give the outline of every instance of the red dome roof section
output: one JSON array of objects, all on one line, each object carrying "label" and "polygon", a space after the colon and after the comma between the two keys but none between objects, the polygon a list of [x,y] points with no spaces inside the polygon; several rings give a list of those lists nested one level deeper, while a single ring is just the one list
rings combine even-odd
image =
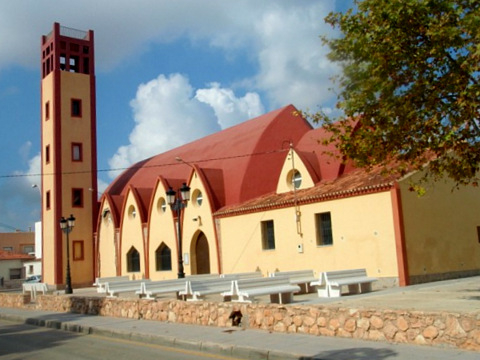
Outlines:
[{"label": "red dome roof section", "polygon": [[295,145],[305,134],[312,130],[311,125],[302,117],[298,115],[298,111],[294,106],[290,105],[279,110],[267,125],[265,129],[260,135],[246,169],[239,195],[239,203],[265,194],[275,192],[277,187],[279,174],[281,173],[290,144],[291,143]]},{"label": "red dome roof section", "polygon": [[[204,176],[213,193],[222,192],[216,196],[213,202],[214,211],[221,207],[238,203],[263,194],[269,192],[275,191],[278,179],[290,141],[295,144],[306,133],[312,129],[309,123],[300,116],[294,115],[297,111],[294,106],[290,105],[166,152],[137,163],[120,175],[110,186],[106,191],[109,195],[125,195],[129,186],[145,189],[153,189],[159,176],[163,177],[170,185],[172,179],[182,179],[188,183],[193,166],[202,171]],[[175,161],[177,157],[181,158],[185,163]]]},{"label": "red dome roof section", "polygon": [[[317,128],[305,134],[296,146],[296,150],[301,153],[303,158],[308,159],[311,166],[315,168],[315,172],[319,175],[320,179],[318,180],[334,180],[344,173],[347,168],[348,172],[354,169],[351,165],[346,168],[340,153],[334,144],[325,145],[321,142],[330,136],[329,132],[322,128]],[[312,178],[316,179],[313,175]]]}]

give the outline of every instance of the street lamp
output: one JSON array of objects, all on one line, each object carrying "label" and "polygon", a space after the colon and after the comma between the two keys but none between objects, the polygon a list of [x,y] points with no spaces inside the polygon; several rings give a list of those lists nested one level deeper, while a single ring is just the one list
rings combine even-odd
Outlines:
[{"label": "street lamp", "polygon": [[190,188],[184,182],[182,186],[179,190],[181,196],[179,197],[176,196],[177,193],[170,187],[166,193],[167,201],[173,211],[176,211],[177,217],[178,256],[178,278],[184,278],[185,276],[183,264],[182,249],[182,239],[181,226],[180,222],[182,209],[186,207],[187,203],[190,199]]},{"label": "street lamp", "polygon": [[66,220],[63,216],[60,221],[60,227],[65,234],[66,234],[67,250],[67,258],[66,279],[65,294],[72,294],[73,292],[71,280],[70,269],[70,265],[69,242],[69,234],[72,230],[73,232],[73,228],[75,225],[75,219],[73,215],[69,215],[71,216],[67,219]]}]

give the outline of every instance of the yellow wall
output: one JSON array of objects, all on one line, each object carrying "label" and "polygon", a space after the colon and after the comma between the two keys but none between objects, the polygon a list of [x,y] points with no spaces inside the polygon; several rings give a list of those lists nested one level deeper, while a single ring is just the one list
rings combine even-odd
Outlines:
[{"label": "yellow wall", "polygon": [[[89,189],[93,187],[90,174],[92,157],[91,148],[91,121],[90,96],[91,92],[90,85],[90,77],[84,74],[65,72],[60,72],[61,76],[62,104],[61,110],[62,122],[62,133],[61,137],[63,150],[62,159],[62,170],[64,174],[62,181],[62,207],[63,211],[61,215],[66,216],[73,214],[76,219],[76,225],[70,236],[71,271],[73,284],[91,284],[93,277],[93,231],[92,212],[93,207],[91,193]],[[71,162],[71,142],[83,143],[83,162]],[[72,245],[74,240],[81,240],[84,244],[84,261],[73,261],[73,250]],[[84,207],[80,208],[72,208],[72,188],[82,188]],[[82,118],[71,118],[71,98],[82,99]],[[66,252],[64,258],[66,263]]]},{"label": "yellow wall", "polygon": [[[174,231],[175,227],[170,207],[166,202],[166,197],[165,193],[166,189],[159,182],[154,198],[152,207],[149,234],[149,259],[150,279],[155,280],[160,280],[177,278],[178,269],[177,244]],[[163,242],[171,250],[172,270],[156,271],[156,251]]]},{"label": "yellow wall", "polygon": [[[166,199],[166,190],[160,182],[154,194],[149,221],[149,228],[145,230],[145,239],[142,234],[142,224],[140,220],[138,206],[132,193],[128,195],[123,215],[123,221],[119,230],[121,246],[120,255],[121,265],[120,274],[128,275],[132,278],[142,278],[146,276],[143,242],[146,238],[149,270],[149,278],[153,280],[171,279],[177,278],[178,270],[178,256],[176,230],[174,219],[174,214],[168,204],[162,208],[162,201]],[[182,228],[183,248],[182,255],[185,256],[184,271],[187,276],[196,272],[196,263],[195,246],[197,238],[201,232],[205,235],[209,244],[210,273],[219,273],[218,255],[210,204],[206,191],[198,176],[194,176],[190,182],[192,198],[183,210],[183,224]],[[113,223],[102,217],[98,235],[99,247],[98,276],[116,276],[115,255],[115,231]],[[156,271],[156,251],[163,242],[171,250],[172,270],[162,271]],[[133,245],[140,254],[141,258],[141,271],[137,273],[128,273],[127,268],[127,253]],[[196,196],[199,190],[203,194],[201,206],[199,205]],[[106,201],[100,210],[101,215],[107,209],[111,207]],[[132,217],[131,210],[132,205],[135,209],[137,215]]]},{"label": "yellow wall", "polygon": [[[222,255],[225,273],[252,271],[260,269],[264,275],[278,270],[283,271],[305,269],[311,269],[318,273],[322,271],[359,268],[366,268],[368,276],[385,277],[398,277],[393,221],[390,192],[386,192],[305,205],[300,208],[302,235],[296,232],[294,207],[221,219]],[[333,235],[333,246],[317,246],[316,237],[315,213],[331,212]],[[275,250],[262,250],[261,221],[274,220],[275,236]],[[299,252],[298,246],[303,246],[303,252]]]},{"label": "yellow wall", "polygon": [[[195,265],[197,260],[195,254],[195,246],[198,235],[203,232],[208,240],[209,248],[210,273],[219,273],[218,255],[214,230],[214,224],[211,213],[211,205],[204,186],[199,176],[194,175],[191,180],[189,185],[191,188],[191,199],[184,210],[183,233],[183,253],[189,252],[190,264],[185,266],[185,272],[188,274],[197,274]],[[202,195],[202,202],[200,206],[196,200],[196,195],[199,191]]]},{"label": "yellow wall", "polygon": [[[121,273],[123,275],[129,275],[131,279],[140,279],[145,278],[145,264],[144,257],[145,253],[143,232],[141,219],[138,206],[132,193],[129,190],[127,197],[126,205],[124,209],[122,226],[120,230],[121,251],[120,249]],[[140,255],[140,272],[127,272],[127,254],[133,245]]]},{"label": "yellow wall", "polygon": [[[117,254],[115,233],[116,235],[115,225],[113,221],[111,213],[107,213],[105,216],[101,215],[100,225],[98,235],[99,242],[98,247],[98,251],[99,255],[97,260],[98,270],[97,277],[109,277],[117,275],[116,268],[116,264]],[[104,214],[104,211],[110,211],[111,205],[105,200],[100,210],[100,214]]]},{"label": "yellow wall", "polygon": [[[408,179],[400,184],[401,188],[405,230],[406,247],[408,256],[409,276],[419,276],[450,272],[466,271],[480,268],[480,245],[477,233],[477,228],[480,224],[479,212],[480,206],[480,188],[470,186],[462,187],[458,190],[453,190],[454,183],[450,181],[441,181],[427,186],[427,193],[420,198],[416,193],[408,191],[410,184]],[[418,174],[411,179],[416,180],[422,175]]]},{"label": "yellow wall", "polygon": [[[74,286],[91,284],[93,279],[93,206],[92,197],[89,188],[94,187],[92,183],[92,153],[91,114],[90,103],[91,97],[90,76],[83,74],[64,72],[52,72],[42,80],[42,164],[42,188],[43,212],[42,216],[43,236],[43,275],[45,282],[56,285],[57,281],[56,274],[62,274],[65,280],[65,270],[67,262],[66,243],[66,236],[59,231],[59,221],[61,216],[68,217],[72,214],[76,217],[76,225],[69,236],[71,278]],[[71,118],[71,98],[82,99],[82,116],[78,118]],[[83,207],[72,207],[72,192],[73,188],[83,188]],[[73,143],[82,143],[82,150],[83,162],[72,162],[71,149]],[[74,241],[83,241],[83,259],[74,259]],[[60,76],[60,96],[55,98],[54,77]],[[46,121],[45,114],[45,105],[49,101],[50,118]],[[61,176],[61,188],[55,188],[55,176]],[[51,208],[47,211],[45,200],[49,190]],[[48,145],[50,149],[50,163],[46,163],[45,152]],[[56,261],[56,254],[61,250],[62,264]],[[55,135],[56,125],[61,122],[61,133]],[[61,153],[61,165],[55,163],[56,156]],[[56,118],[55,108],[60,107],[60,117]],[[60,208],[56,208],[58,197],[60,195]],[[55,230],[60,238],[55,240],[54,236]],[[55,242],[59,244],[58,248],[55,247]],[[55,102],[60,99],[60,104]]]}]

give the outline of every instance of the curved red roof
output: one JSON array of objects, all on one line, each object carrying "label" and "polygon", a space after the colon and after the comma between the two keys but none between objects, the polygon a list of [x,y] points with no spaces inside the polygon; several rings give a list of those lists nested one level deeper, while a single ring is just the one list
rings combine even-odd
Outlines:
[{"label": "curved red roof", "polygon": [[[315,129],[302,117],[298,113],[294,106],[289,105],[271,112],[142,161],[132,166],[123,173],[104,191],[111,198],[124,197],[129,188],[141,189],[140,193],[144,204],[151,196],[159,176],[163,177],[168,185],[173,187],[182,182],[186,182],[195,167],[208,189],[214,212],[223,207],[235,205],[275,191],[277,186],[279,176],[291,142],[311,173],[312,178],[317,182],[324,178],[334,178],[340,175],[342,167],[339,160],[332,157],[326,159],[323,153],[324,148],[317,141],[327,134],[321,129]],[[183,162],[176,161],[176,158],[181,158]]]}]

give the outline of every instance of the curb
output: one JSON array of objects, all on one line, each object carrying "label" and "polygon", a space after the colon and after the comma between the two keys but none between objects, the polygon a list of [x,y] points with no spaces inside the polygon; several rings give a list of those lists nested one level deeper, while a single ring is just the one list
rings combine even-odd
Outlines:
[{"label": "curb", "polygon": [[246,346],[226,345],[209,341],[205,342],[179,338],[171,336],[146,334],[137,332],[130,332],[99,327],[91,326],[84,326],[68,321],[64,322],[56,320],[47,320],[10,314],[0,314],[0,319],[12,322],[53,329],[88,335],[95,335],[138,342],[148,344],[152,344],[174,348],[180,348],[186,350],[197,351],[217,355],[237,357],[246,359],[271,360],[309,359],[301,354],[290,354],[283,352],[270,351]]}]

